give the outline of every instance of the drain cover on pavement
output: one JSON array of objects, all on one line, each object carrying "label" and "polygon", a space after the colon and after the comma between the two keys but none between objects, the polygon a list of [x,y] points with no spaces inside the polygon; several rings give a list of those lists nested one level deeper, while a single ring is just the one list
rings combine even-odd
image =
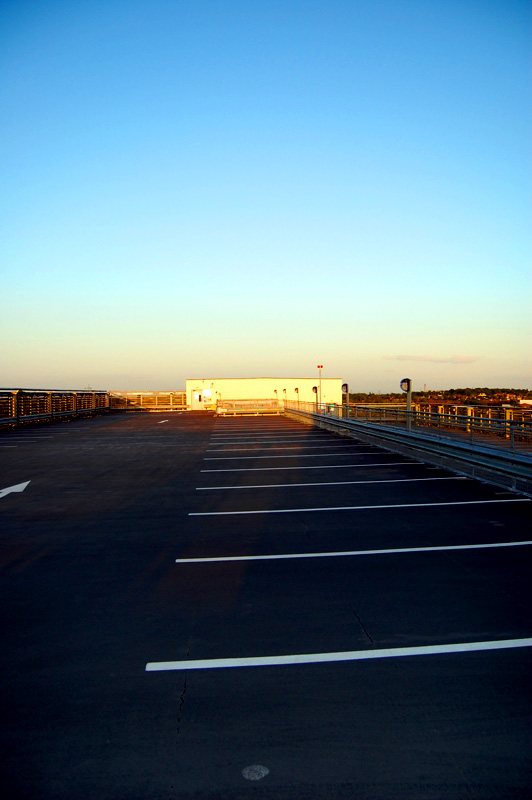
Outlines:
[{"label": "drain cover on pavement", "polygon": [[260,765],[251,765],[242,770],[242,776],[248,780],[259,780],[269,774],[269,770],[267,767]]}]

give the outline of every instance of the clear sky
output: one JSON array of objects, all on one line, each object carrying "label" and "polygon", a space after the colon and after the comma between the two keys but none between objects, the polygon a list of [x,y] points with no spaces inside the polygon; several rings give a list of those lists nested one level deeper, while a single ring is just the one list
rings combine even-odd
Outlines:
[{"label": "clear sky", "polygon": [[341,377],[353,391],[397,391],[400,378],[412,376],[414,389],[477,386],[532,388],[531,93],[532,3],[524,0],[285,0],[5,0],[0,5],[0,310],[1,322],[0,387],[182,389],[186,377],[312,376],[323,363],[323,377]]}]

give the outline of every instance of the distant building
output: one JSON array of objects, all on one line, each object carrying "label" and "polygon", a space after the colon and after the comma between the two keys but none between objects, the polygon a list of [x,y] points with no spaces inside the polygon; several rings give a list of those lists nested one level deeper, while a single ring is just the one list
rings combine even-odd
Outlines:
[{"label": "distant building", "polygon": [[[317,376],[313,378],[271,378],[212,379],[208,378],[186,380],[186,387],[187,407],[191,410],[208,410],[215,409],[218,400],[266,400],[316,402],[316,394],[311,390],[315,386],[319,386],[319,380]],[[322,378],[321,383],[321,403],[342,404],[342,379]]]}]

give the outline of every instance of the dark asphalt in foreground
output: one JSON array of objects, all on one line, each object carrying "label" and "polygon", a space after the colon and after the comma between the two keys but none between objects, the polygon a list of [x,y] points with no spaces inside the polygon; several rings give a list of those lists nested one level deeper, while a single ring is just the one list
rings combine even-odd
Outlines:
[{"label": "dark asphalt in foreground", "polygon": [[[2,591],[2,784],[4,797],[45,800],[164,800],[331,799],[396,800],[529,799],[532,795],[532,657],[531,502],[526,498],[351,440],[276,417],[222,418],[190,413],[109,416],[40,426],[0,435],[0,490],[30,481],[25,490],[0,496]],[[271,656],[274,665],[220,667],[220,659],[261,659]],[[320,655],[321,663],[274,664],[276,656]],[[447,645],[460,645],[457,652],[440,652]],[[330,653],[354,659],[334,662]],[[462,652],[472,642],[483,649]]]}]

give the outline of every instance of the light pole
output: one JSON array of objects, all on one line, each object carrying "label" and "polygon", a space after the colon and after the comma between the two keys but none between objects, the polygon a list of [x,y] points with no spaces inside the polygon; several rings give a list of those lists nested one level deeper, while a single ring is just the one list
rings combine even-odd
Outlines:
[{"label": "light pole", "polygon": [[342,384],[342,392],[345,396],[345,412],[344,416],[347,418],[349,415],[349,388],[347,383],[343,383],[345,384]]},{"label": "light pole", "polygon": [[322,398],[321,381],[321,370],[323,369],[323,365],[317,365],[317,367],[319,371],[319,407],[321,411]]},{"label": "light pole", "polygon": [[407,409],[406,413],[407,431],[410,432],[411,430],[411,408],[412,382],[410,378],[405,378],[400,382],[400,387],[402,391],[406,392],[407,402]]}]

